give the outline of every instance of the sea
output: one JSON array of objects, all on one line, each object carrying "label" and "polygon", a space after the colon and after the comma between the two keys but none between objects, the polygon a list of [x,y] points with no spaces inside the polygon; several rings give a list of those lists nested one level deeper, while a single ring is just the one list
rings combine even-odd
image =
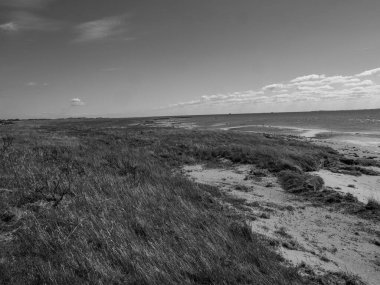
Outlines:
[{"label": "sea", "polygon": [[304,112],[268,113],[240,114],[203,115],[195,116],[184,116],[165,118],[160,119],[163,124],[171,123],[179,127],[205,129],[217,129],[229,131],[252,132],[293,135],[310,138],[314,138],[328,140],[334,140],[369,148],[372,152],[380,153],[380,109],[373,109],[369,110],[320,111]]}]

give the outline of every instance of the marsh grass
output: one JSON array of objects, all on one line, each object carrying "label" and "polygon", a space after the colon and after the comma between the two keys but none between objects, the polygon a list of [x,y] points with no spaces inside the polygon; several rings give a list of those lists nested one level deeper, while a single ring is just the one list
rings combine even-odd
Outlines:
[{"label": "marsh grass", "polygon": [[[337,154],[330,149],[314,146],[293,140],[266,137],[262,135],[233,134],[225,132],[197,131],[163,128],[125,127],[125,120],[101,120],[22,121],[12,126],[12,141],[0,150],[0,284],[308,284],[309,282],[298,275],[295,269],[281,265],[282,258],[267,248],[258,236],[253,233],[242,217],[226,208],[221,201],[232,202],[215,188],[193,183],[173,170],[186,163],[209,162],[226,159],[236,163],[251,163],[275,173],[286,169],[298,173],[317,169],[326,160],[334,160]],[[2,125],[2,133],[10,130]]]}]

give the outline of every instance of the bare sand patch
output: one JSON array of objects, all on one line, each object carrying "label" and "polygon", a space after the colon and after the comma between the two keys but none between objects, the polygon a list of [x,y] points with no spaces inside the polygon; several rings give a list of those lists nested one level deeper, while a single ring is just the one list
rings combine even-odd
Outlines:
[{"label": "bare sand patch", "polygon": [[[372,198],[380,202],[380,176],[371,176],[367,175],[355,176],[338,173],[334,173],[330,171],[326,170],[320,170],[311,174],[316,174],[323,178],[325,185],[329,186],[335,189],[336,191],[344,193],[350,193],[354,196],[358,198],[359,201],[366,203]],[[376,167],[371,169],[377,169]]]},{"label": "bare sand patch", "polygon": [[[291,126],[270,125],[266,125],[249,124],[245,125],[232,126],[220,128],[222,130],[239,130],[245,132],[262,132],[263,130],[276,133],[282,133],[284,132],[293,135],[298,135],[302,137],[311,138],[316,137],[316,135],[323,133],[331,133],[331,131],[330,130],[314,128],[303,128]],[[219,126],[219,124],[216,124],[212,126]]]},{"label": "bare sand patch", "polygon": [[380,231],[380,226],[372,221],[364,220],[358,217],[344,214],[325,207],[316,207],[296,196],[285,192],[277,182],[275,177],[268,173],[264,176],[258,176],[253,173],[262,171],[247,165],[238,165],[225,168],[206,168],[201,165],[195,165],[182,168],[186,174],[197,182],[216,186],[221,190],[236,198],[245,199],[244,213],[252,227],[253,231],[275,241],[278,245],[277,250],[290,263],[294,265],[305,264],[311,266],[316,273],[322,273],[330,271],[341,271],[358,275],[366,284],[377,285],[380,278],[380,248],[372,242],[379,239]]}]

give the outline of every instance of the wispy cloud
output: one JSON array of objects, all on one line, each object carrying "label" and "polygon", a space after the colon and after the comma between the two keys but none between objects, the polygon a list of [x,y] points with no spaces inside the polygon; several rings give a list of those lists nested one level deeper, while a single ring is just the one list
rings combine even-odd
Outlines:
[{"label": "wispy cloud", "polygon": [[11,33],[17,33],[25,31],[54,31],[59,30],[63,26],[62,22],[55,20],[46,18],[42,16],[38,15],[38,10],[43,9],[56,0],[0,0],[0,8],[5,6],[5,13],[2,14],[7,17],[8,17],[8,21],[4,23],[0,23],[0,31],[3,31]]},{"label": "wispy cloud", "polygon": [[380,74],[380,68],[376,68],[374,69],[368,70],[358,74],[356,76],[360,77],[369,76],[377,74]]},{"label": "wispy cloud", "polygon": [[292,82],[293,83],[306,81],[313,80],[320,80],[325,78],[325,75],[324,75],[310,74],[312,75],[301,76],[294,79],[289,82]]},{"label": "wispy cloud", "polygon": [[85,101],[84,103],[80,98],[75,98],[71,99],[71,106],[83,106],[85,105]]},{"label": "wispy cloud", "polygon": [[256,90],[252,90],[222,94],[204,95],[197,99],[185,102],[176,103],[169,106],[171,108],[182,108],[188,106],[209,106],[239,104],[266,104],[287,103],[308,101],[311,102],[319,102],[327,100],[354,100],[362,98],[371,98],[380,95],[380,68],[377,68],[359,73],[355,75],[348,76],[338,75],[330,76],[314,74],[298,77],[287,82],[277,83],[268,85]]},{"label": "wispy cloud", "polygon": [[13,33],[18,33],[30,31],[42,32],[53,31],[58,31],[64,29],[68,29],[75,33],[75,37],[72,42],[81,43],[99,41],[106,39],[115,39],[129,41],[134,40],[134,38],[127,35],[127,21],[129,17],[126,14],[102,18],[92,21],[84,22],[76,25],[72,23],[51,19],[41,16],[38,10],[47,7],[49,3],[56,1],[54,0],[0,0],[0,7],[6,7],[4,14],[4,16],[8,18],[8,21],[0,22],[0,32]]},{"label": "wispy cloud", "polygon": [[75,42],[82,42],[97,41],[102,40],[108,38],[113,38],[118,37],[124,35],[127,30],[127,25],[126,21],[128,16],[122,15],[118,16],[108,17],[88,22],[83,23],[77,26],[76,30],[78,34],[77,39],[76,37]]},{"label": "wispy cloud", "polygon": [[44,82],[45,83],[34,82],[36,81],[29,81],[31,82],[27,82],[26,85],[26,86],[33,87],[44,87],[48,86],[48,83]]},{"label": "wispy cloud", "polygon": [[63,25],[59,22],[54,20],[41,17],[33,13],[26,11],[16,11],[11,14],[11,21],[0,25],[0,30],[8,32],[34,31],[54,31],[60,29]]},{"label": "wispy cloud", "polygon": [[0,30],[8,32],[17,32],[18,30],[18,29],[17,25],[13,22],[10,22],[6,23],[0,25]]}]

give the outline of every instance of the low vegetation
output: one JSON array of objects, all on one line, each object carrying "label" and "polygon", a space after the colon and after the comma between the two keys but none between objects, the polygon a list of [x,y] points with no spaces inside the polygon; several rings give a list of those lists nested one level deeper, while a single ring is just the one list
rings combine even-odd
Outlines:
[{"label": "low vegetation", "polygon": [[369,199],[366,205],[366,207],[368,210],[379,211],[380,211],[380,202],[373,198],[372,198],[370,199]]},{"label": "low vegetation", "polygon": [[312,175],[305,173],[299,173],[294,171],[286,170],[279,173],[279,180],[283,188],[289,192],[293,193],[310,192],[315,192],[320,190],[324,187],[324,182],[322,178],[316,175]]},{"label": "low vegetation", "polygon": [[11,125],[15,123],[13,122],[18,120],[16,120],[0,120],[0,125]]},{"label": "low vegetation", "polygon": [[224,196],[214,188],[193,183],[180,175],[176,169],[183,164],[227,159],[237,163],[250,163],[284,177],[284,173],[298,175],[318,190],[321,183],[318,178],[311,178],[303,172],[316,170],[327,161],[336,161],[340,155],[329,148],[314,146],[291,139],[232,133],[128,126],[128,120],[98,120],[22,121],[11,126],[1,126],[1,134],[5,134],[12,127],[12,136],[3,135],[0,147],[0,284],[315,284],[298,275],[297,270],[282,265],[282,258],[267,248],[258,235],[254,235],[241,217],[220,203]]},{"label": "low vegetation", "polygon": [[368,200],[368,201],[364,206],[357,208],[352,209],[351,212],[356,214],[366,219],[373,219],[379,221],[380,221],[380,203],[379,201],[372,198]]},{"label": "low vegetation", "polygon": [[[291,193],[302,196],[306,200],[310,201],[316,206],[333,206],[337,209],[343,210],[347,213],[359,216],[362,218],[380,221],[380,206],[379,202],[373,199],[370,199],[367,204],[362,203],[354,196],[350,193],[345,193],[338,192],[331,188],[324,186],[324,182],[322,178],[318,176],[309,174],[286,170],[281,172],[278,174],[279,182],[285,190]],[[356,187],[353,185],[348,185],[349,187]]]}]

